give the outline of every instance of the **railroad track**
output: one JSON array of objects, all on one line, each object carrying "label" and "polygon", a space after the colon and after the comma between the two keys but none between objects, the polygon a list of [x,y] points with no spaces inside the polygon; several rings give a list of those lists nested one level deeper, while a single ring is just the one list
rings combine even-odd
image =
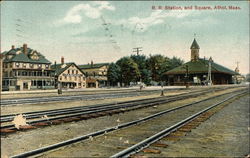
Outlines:
[{"label": "railroad track", "polygon": [[[211,116],[216,112],[218,112],[216,110],[212,112],[207,112],[214,108],[220,105],[237,96],[244,94],[246,92],[241,92],[240,94],[236,94],[231,96],[204,109],[188,117],[169,127],[151,136],[132,146],[113,155],[109,158],[122,158],[129,157],[136,154],[137,153],[148,147],[152,144],[155,143],[164,138],[172,138],[167,136],[179,130],[180,129],[185,132],[191,131],[191,128],[197,127],[197,125],[209,118]],[[163,144],[158,143],[161,145]]]},{"label": "railroad track", "polygon": [[[142,99],[130,101],[121,102],[109,104],[103,104],[87,106],[80,106],[76,107],[59,109],[40,111],[23,113],[26,119],[30,120],[31,119],[37,119],[33,121],[28,121],[27,124],[35,127],[49,125],[53,124],[57,124],[60,122],[70,122],[85,119],[103,116],[106,115],[110,115],[127,111],[134,110],[141,108],[144,108],[156,105],[162,104],[192,97],[196,97],[204,94],[217,91],[222,91],[228,88],[218,88],[211,90],[212,89],[205,90],[201,90],[190,93],[189,92],[173,96],[169,96],[154,98]],[[1,127],[1,134],[14,132],[18,130],[14,124],[9,124],[14,118],[18,114],[11,114],[9,115],[3,115],[0,117]],[[45,116],[47,117],[41,120]],[[25,129],[28,126],[24,126]],[[22,129],[22,127],[19,128]]]},{"label": "railroad track", "polygon": [[[13,156],[14,157],[25,157],[32,156],[44,153],[53,150],[57,149],[61,147],[75,143],[81,141],[89,139],[92,139],[93,137],[109,133],[109,132],[114,131],[136,125],[140,124],[143,122],[147,122],[147,121],[155,119],[159,117],[170,113],[179,111],[185,108],[191,107],[197,105],[197,103],[201,103],[205,101],[209,102],[210,104],[210,99],[214,99],[216,97],[213,97],[195,102],[177,107],[165,110],[152,115],[129,122],[124,123],[110,128],[108,128],[101,130],[82,136],[48,146],[40,148],[30,151]],[[246,91],[241,90],[236,92],[236,91],[229,93],[221,95],[220,96],[230,95],[230,97],[228,97],[217,103],[209,106],[204,109],[204,108],[200,111],[184,119],[164,130],[156,134],[125,150],[114,155],[112,156],[115,157],[125,157],[135,153],[144,148],[163,137],[175,130],[183,126],[187,123],[191,121],[205,112],[221,104],[226,102],[235,97],[238,96],[242,95],[246,93]],[[234,93],[234,95],[231,94]]]},{"label": "railroad track", "polygon": [[[119,91],[115,93],[101,93],[91,94],[73,95],[57,96],[53,96],[47,97],[49,96],[43,97],[23,98],[1,99],[0,104],[2,106],[16,105],[31,104],[36,104],[52,102],[63,102],[68,101],[87,100],[93,100],[102,99],[115,98],[130,97],[135,96],[150,95],[150,94],[159,92],[162,90],[146,90],[140,91],[136,90],[133,90],[129,91]],[[176,88],[174,89],[165,89],[165,91],[185,90],[185,88]]]}]

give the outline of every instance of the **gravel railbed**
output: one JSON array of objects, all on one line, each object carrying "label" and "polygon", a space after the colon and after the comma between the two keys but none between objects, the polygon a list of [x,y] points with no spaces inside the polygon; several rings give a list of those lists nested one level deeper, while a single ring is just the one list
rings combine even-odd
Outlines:
[{"label": "gravel railbed", "polygon": [[221,94],[227,92],[234,90],[230,89],[222,92],[218,92],[204,95],[201,97],[194,98],[178,101],[171,103],[161,105],[156,108],[152,108],[142,109],[121,114],[110,116],[106,116],[88,120],[84,121],[75,122],[62,124],[61,125],[51,126],[34,130],[30,130],[25,132],[17,132],[6,137],[1,137],[1,150],[2,148],[1,156],[5,155],[8,156],[13,155],[45,146],[57,143],[61,141],[67,140],[99,130],[105,128],[115,126],[119,123],[127,122],[136,119],[147,116],[154,113],[170,108],[182,105],[188,103],[196,101],[212,96]]},{"label": "gravel railbed", "polygon": [[142,155],[148,157],[246,157],[250,152],[250,147],[249,143],[250,138],[249,134],[250,130],[249,121],[249,106],[250,96],[246,95],[237,100],[223,108],[222,110],[216,113],[206,121],[193,130],[185,136],[180,139],[180,141],[169,143],[171,142],[163,142],[170,145],[166,148],[154,148],[159,150],[162,152],[159,154],[149,154],[141,152],[137,155]]},{"label": "gravel railbed", "polygon": [[[82,157],[80,156],[89,157],[97,156],[100,157],[108,157],[120,151],[125,148],[132,146],[132,145],[141,141],[170,126],[207,107],[214,103],[216,103],[232,95],[233,94],[227,94],[229,95],[222,96],[211,100],[196,104],[192,106],[184,108],[184,109],[172,112],[155,119],[133,126],[106,134],[103,136],[96,137],[91,140],[84,141],[65,147],[62,149],[51,152],[42,156],[43,157],[58,157],[62,155],[68,157]],[[148,115],[155,113],[155,110],[147,111]],[[120,116],[120,119],[124,119],[124,116]],[[128,115],[125,117],[134,117]]]}]

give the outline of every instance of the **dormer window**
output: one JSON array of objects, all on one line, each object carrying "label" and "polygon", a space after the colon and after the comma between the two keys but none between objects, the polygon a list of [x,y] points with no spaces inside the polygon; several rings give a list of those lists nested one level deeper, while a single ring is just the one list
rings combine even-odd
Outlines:
[{"label": "dormer window", "polygon": [[30,58],[34,60],[38,60],[39,58],[38,54],[35,52],[37,51],[33,52],[32,53],[30,57]]},{"label": "dormer window", "polygon": [[26,63],[23,63],[23,67],[26,68]]},{"label": "dormer window", "polygon": [[22,52],[20,50],[16,52],[16,55],[20,54]]},{"label": "dormer window", "polygon": [[30,68],[33,68],[34,64],[29,64]]}]

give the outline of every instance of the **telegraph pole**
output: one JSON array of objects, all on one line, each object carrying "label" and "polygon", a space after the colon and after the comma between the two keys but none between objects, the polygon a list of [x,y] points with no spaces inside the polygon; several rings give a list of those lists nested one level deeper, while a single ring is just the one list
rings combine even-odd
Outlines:
[{"label": "telegraph pole", "polygon": [[138,57],[139,53],[139,52],[143,51],[142,50],[142,47],[135,47],[137,48],[133,48],[133,52],[136,52]]}]

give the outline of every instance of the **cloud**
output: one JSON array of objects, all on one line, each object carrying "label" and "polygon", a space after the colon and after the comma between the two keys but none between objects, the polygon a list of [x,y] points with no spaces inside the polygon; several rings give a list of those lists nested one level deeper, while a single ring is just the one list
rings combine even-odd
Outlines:
[{"label": "cloud", "polygon": [[93,19],[97,19],[98,18],[102,15],[102,11],[106,10],[113,11],[115,10],[115,7],[110,4],[109,2],[105,1],[94,1],[94,2],[90,4],[86,3],[88,4],[82,3],[84,4],[79,4],[71,8],[66,14],[66,16],[58,21],[56,21],[56,25],[69,24],[77,24],[82,22],[83,16]]},{"label": "cloud", "polygon": [[136,32],[143,32],[147,30],[149,28],[155,25],[158,25],[164,23],[165,19],[170,18],[182,18],[192,14],[192,11],[177,11],[179,10],[169,11],[155,10],[147,17],[138,17],[138,16],[127,18],[129,19],[123,19],[115,23],[118,25],[124,25]]}]

